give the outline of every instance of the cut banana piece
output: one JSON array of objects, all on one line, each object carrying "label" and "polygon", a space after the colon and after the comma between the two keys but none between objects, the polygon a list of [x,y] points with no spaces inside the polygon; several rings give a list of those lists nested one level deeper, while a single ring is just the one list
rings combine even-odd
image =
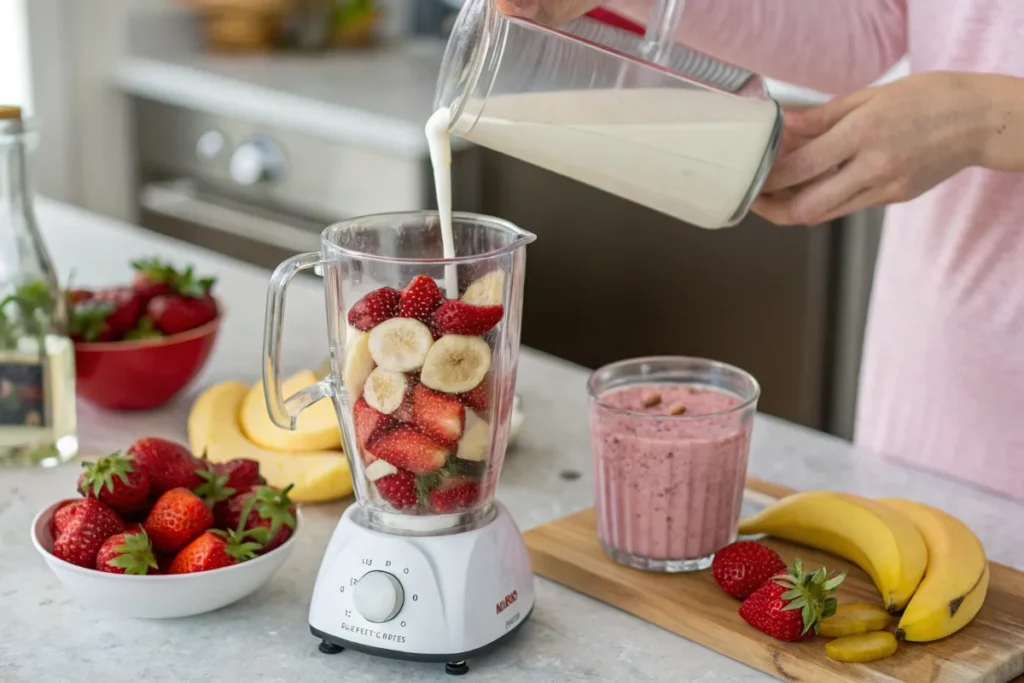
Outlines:
[{"label": "cut banana piece", "polygon": [[763,533],[831,552],[858,564],[873,580],[890,612],[902,610],[908,603],[920,583],[927,564],[927,550],[923,539],[915,526],[906,516],[881,503],[854,495],[827,491],[808,491],[785,497],[757,514],[740,522],[739,533],[745,535]]},{"label": "cut banana piece", "polygon": [[463,460],[477,462],[482,462],[488,458],[489,452],[491,429],[489,423],[477,416],[475,412],[467,409],[466,416],[465,430],[457,445],[456,457]]},{"label": "cut banana piece", "polygon": [[386,415],[395,412],[403,403],[408,386],[408,382],[404,374],[398,372],[394,372],[378,367],[371,372],[367,378],[363,388],[363,397],[368,405]]},{"label": "cut banana piece", "polygon": [[421,372],[421,382],[429,388],[442,392],[455,394],[468,392],[480,384],[491,365],[491,350],[487,343],[479,337],[459,335],[445,335],[435,342],[427,354]]},{"label": "cut banana piece", "polygon": [[928,568],[925,576],[899,621],[896,633],[898,638],[915,642],[925,642],[941,639],[961,629],[971,621],[980,609],[986,596],[988,584],[988,564],[982,544],[975,534],[958,519],[942,511],[924,504],[902,499],[884,499],[879,502],[901,512],[913,522],[923,536],[928,552]]},{"label": "cut banana piece", "polygon": [[377,459],[365,468],[364,472],[367,479],[372,482],[376,481],[384,477],[397,473],[398,469],[386,461]]},{"label": "cut banana piece", "polygon": [[432,334],[425,324],[413,318],[392,318],[376,326],[368,333],[370,354],[377,365],[392,372],[406,372],[419,369],[423,364],[428,352],[434,343]]},{"label": "cut banana piece", "polygon": [[830,641],[825,646],[826,656],[834,661],[850,663],[857,662],[869,662],[888,657],[895,653],[898,647],[897,639],[889,632],[882,631],[846,636]]},{"label": "cut banana piece", "polygon": [[865,603],[838,604],[835,614],[823,620],[820,625],[819,634],[825,637],[834,638],[882,630],[889,625],[891,617],[886,610],[878,606]]},{"label": "cut banana piece", "polygon": [[469,285],[462,297],[463,302],[478,306],[492,306],[504,304],[504,294],[505,276],[503,271],[497,270],[484,275]]},{"label": "cut banana piece", "polygon": [[356,336],[348,338],[345,351],[345,360],[343,370],[343,382],[351,402],[358,400],[362,394],[366,380],[373,370],[375,365],[374,361],[369,349],[369,337],[367,333],[355,330]]}]

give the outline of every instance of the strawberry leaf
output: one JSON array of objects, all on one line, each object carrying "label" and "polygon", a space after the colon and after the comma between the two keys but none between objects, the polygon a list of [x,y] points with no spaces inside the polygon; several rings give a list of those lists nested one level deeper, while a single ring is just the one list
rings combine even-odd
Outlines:
[{"label": "strawberry leaf", "polygon": [[123,569],[125,574],[138,575],[147,575],[150,569],[158,569],[158,564],[152,549],[151,542],[145,531],[142,531],[125,535],[124,543],[114,548],[118,555],[107,562],[109,565]]},{"label": "strawberry leaf", "polygon": [[134,467],[130,459],[121,456],[115,452],[93,463],[83,462],[82,464],[86,471],[83,482],[86,490],[91,488],[93,496],[98,498],[103,489],[107,489],[112,493],[114,489],[114,477],[120,478],[123,484],[128,485],[128,474],[134,471]]},{"label": "strawberry leaf", "polygon": [[227,500],[237,492],[231,487],[226,486],[228,480],[228,476],[220,476],[210,469],[201,469],[196,469],[196,474],[204,481],[194,489],[194,493],[199,497],[203,499],[210,508],[217,503]]}]

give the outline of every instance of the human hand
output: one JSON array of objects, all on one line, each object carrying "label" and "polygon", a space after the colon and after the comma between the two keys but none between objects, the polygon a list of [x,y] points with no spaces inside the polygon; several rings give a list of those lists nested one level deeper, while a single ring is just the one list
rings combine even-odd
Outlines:
[{"label": "human hand", "polygon": [[776,224],[811,224],[824,222],[868,207],[901,202],[914,198],[965,168],[980,163],[989,134],[992,97],[986,91],[992,84],[988,75],[935,72],[910,76],[894,83],[862,90],[813,109],[785,113],[787,140],[752,210]]},{"label": "human hand", "polygon": [[497,4],[500,10],[508,14],[532,19],[543,23],[556,25],[565,23],[582,16],[599,5],[602,0],[497,0]]}]

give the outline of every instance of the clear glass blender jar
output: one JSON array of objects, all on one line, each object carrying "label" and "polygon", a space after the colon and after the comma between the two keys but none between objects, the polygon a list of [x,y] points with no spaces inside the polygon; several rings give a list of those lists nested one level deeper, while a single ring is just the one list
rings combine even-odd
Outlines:
[{"label": "clear glass blender jar", "polygon": [[492,0],[469,0],[462,8],[449,40],[438,82],[434,106],[450,111],[450,133],[591,185],[706,229],[731,226],[743,219],[764,183],[782,139],[781,107],[769,97],[762,79],[672,43],[657,50],[658,63],[645,59],[650,43],[585,18],[559,29],[500,13]]},{"label": "clear glass blender jar", "polygon": [[[282,263],[271,278],[266,316],[264,380],[268,411],[277,426],[293,429],[301,410],[324,397],[331,397],[339,416],[359,506],[357,522],[392,533],[433,534],[470,529],[489,521],[494,512],[493,500],[508,440],[518,359],[526,246],[536,237],[504,220],[466,213],[453,213],[454,258],[444,258],[438,213],[424,211],[367,216],[338,223],[323,231],[321,252],[298,255]],[[332,372],[324,379],[288,397],[283,396],[280,355],[286,285],[297,272],[314,268],[323,274]],[[446,273],[458,281],[458,291],[446,292]]]}]

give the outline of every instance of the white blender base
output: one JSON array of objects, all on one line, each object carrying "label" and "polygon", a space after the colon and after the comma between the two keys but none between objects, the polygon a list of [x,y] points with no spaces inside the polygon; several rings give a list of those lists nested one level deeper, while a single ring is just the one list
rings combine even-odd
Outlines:
[{"label": "white blender base", "polygon": [[440,536],[404,536],[370,530],[352,520],[359,506],[350,506],[339,521],[322,560],[310,605],[309,622],[312,633],[322,639],[321,651],[332,654],[347,648],[379,656],[416,661],[449,663],[448,673],[466,673],[465,660],[483,654],[516,631],[529,616],[534,604],[534,583],[528,553],[517,526],[505,507],[495,502],[496,516],[482,528]]}]

